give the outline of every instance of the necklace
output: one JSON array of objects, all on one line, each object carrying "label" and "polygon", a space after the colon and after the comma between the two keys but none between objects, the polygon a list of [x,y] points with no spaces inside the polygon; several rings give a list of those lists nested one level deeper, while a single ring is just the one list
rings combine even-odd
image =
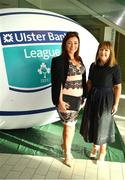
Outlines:
[{"label": "necklace", "polygon": [[80,62],[76,61],[75,59],[71,59],[70,62],[79,69],[81,66]]}]

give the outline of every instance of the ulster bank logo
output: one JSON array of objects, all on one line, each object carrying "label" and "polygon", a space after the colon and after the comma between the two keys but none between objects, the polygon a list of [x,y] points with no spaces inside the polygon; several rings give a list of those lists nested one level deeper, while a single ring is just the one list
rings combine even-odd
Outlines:
[{"label": "ulster bank logo", "polygon": [[6,70],[8,81],[9,89],[16,91],[25,92],[34,92],[43,90],[47,88],[50,88],[51,84],[51,76],[50,72],[51,68],[51,61],[53,57],[58,56],[60,55],[61,51],[61,43],[64,37],[66,32],[60,31],[17,31],[15,32],[1,32],[0,34],[1,38],[1,42]]},{"label": "ulster bank logo", "polygon": [[53,43],[58,42],[58,43],[62,42],[63,39],[65,35],[65,32],[63,31],[15,31],[13,32],[4,32],[0,34],[1,35],[1,39],[2,45],[10,45],[14,44],[35,43]]},{"label": "ulster bank logo", "polygon": [[3,34],[3,42],[5,43],[9,43],[13,42],[13,37],[12,33],[8,34]]}]

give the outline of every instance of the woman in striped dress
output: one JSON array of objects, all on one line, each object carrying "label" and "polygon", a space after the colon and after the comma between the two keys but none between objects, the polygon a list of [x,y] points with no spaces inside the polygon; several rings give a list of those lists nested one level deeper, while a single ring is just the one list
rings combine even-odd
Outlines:
[{"label": "woman in striped dress", "polygon": [[75,125],[77,121],[77,117],[80,110],[80,107],[81,103],[86,96],[86,72],[85,67],[79,54],[80,40],[77,32],[68,32],[64,38],[62,44],[62,51],[61,55],[52,59],[51,73],[52,89],[52,100],[54,105],[56,106],[61,120],[64,125],[63,132],[63,141],[61,145],[61,146],[64,151],[64,162],[67,166],[71,166],[73,157],[71,152],[71,148],[75,130]]}]

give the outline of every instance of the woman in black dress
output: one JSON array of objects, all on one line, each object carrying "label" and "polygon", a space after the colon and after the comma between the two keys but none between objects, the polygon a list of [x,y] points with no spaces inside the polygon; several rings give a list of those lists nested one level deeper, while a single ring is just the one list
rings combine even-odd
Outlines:
[{"label": "woman in black dress", "polygon": [[[86,142],[88,142],[93,143],[93,147],[89,157],[93,158],[97,158],[97,163],[98,162],[100,162],[104,161],[106,154],[107,143],[111,143],[115,141],[115,132],[113,116],[117,111],[121,92],[121,77],[120,68],[116,61],[115,56],[114,50],[111,43],[109,41],[105,41],[101,43],[100,42],[97,52],[95,62],[91,64],[89,72],[88,81],[88,96],[86,102],[82,121],[80,129],[80,133],[84,138]],[[97,155],[99,151],[99,154],[98,159],[97,156]]]}]

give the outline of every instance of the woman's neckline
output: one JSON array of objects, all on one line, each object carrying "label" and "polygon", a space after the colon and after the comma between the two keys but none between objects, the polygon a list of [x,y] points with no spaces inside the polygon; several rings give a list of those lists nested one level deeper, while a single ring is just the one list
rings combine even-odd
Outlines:
[{"label": "woman's neckline", "polygon": [[73,61],[70,59],[69,61],[72,65],[77,67],[79,69],[81,67],[81,63],[77,61]]}]

